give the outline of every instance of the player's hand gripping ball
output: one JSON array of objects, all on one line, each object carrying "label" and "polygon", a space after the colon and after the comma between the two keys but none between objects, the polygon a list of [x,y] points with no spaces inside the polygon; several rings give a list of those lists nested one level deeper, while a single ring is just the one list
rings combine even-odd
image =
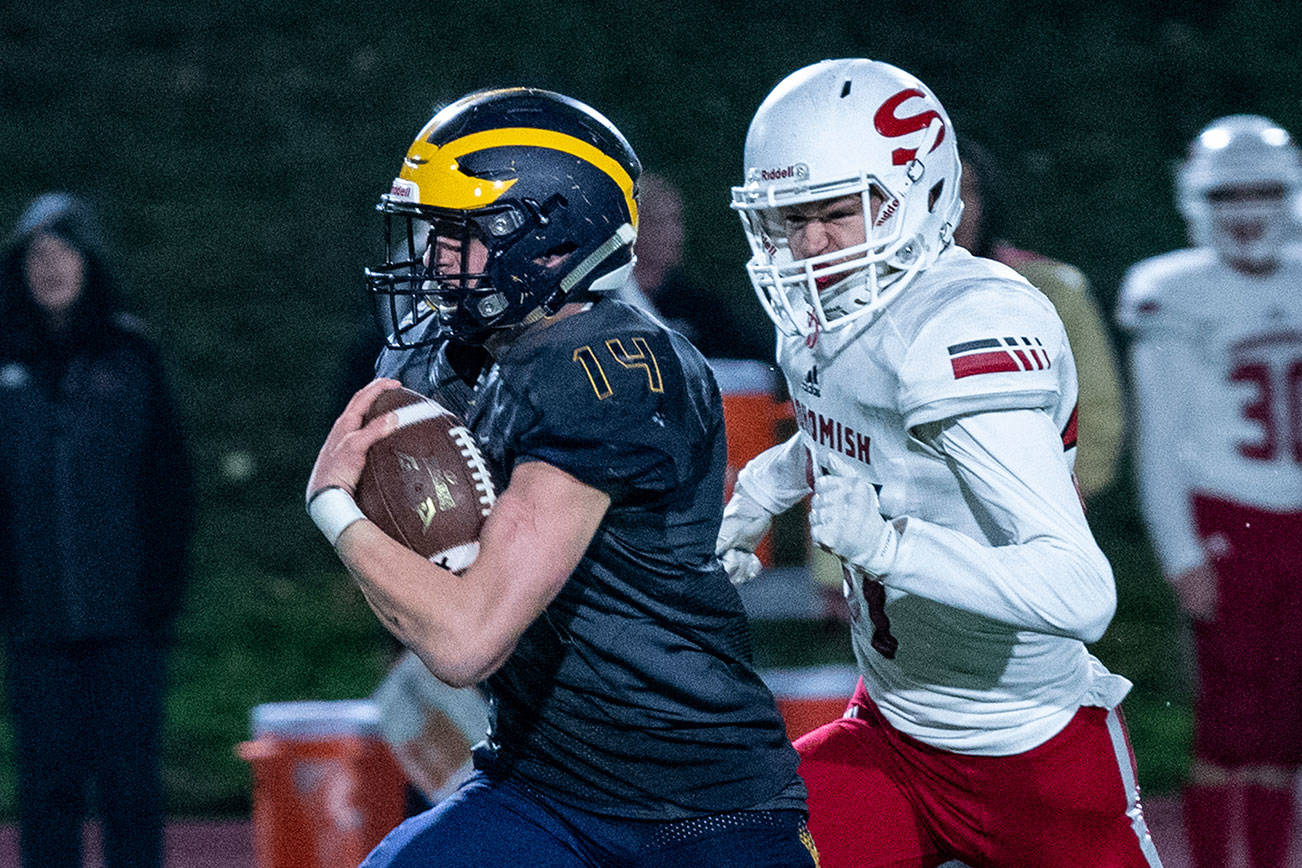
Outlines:
[{"label": "player's hand gripping ball", "polygon": [[471,432],[459,417],[435,401],[405,387],[380,392],[365,415],[365,422],[388,411],[397,411],[398,427],[369,448],[355,496],[360,510],[385,533],[440,566],[457,573],[470,565],[478,554],[480,531],[496,499],[490,470]]}]

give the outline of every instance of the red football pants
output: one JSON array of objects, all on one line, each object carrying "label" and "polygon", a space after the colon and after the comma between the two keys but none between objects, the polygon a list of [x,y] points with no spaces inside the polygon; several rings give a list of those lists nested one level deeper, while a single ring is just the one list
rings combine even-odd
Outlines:
[{"label": "red football pants", "polygon": [[1199,533],[1216,556],[1219,596],[1215,620],[1193,624],[1198,668],[1194,752],[1200,758],[1225,767],[1264,764],[1292,767],[1302,765],[1302,513],[1275,513],[1198,495],[1193,502]]},{"label": "red football pants", "polygon": [[892,728],[866,694],[861,681],[846,717],[818,728],[794,743],[802,758],[800,771],[809,789],[810,825],[823,868],[928,868],[956,858],[975,868],[994,865],[1003,868],[1126,868],[1161,865],[1140,810],[1134,760],[1120,711],[1083,706],[1059,735],[1022,754],[994,757],[957,754],[931,747]]}]

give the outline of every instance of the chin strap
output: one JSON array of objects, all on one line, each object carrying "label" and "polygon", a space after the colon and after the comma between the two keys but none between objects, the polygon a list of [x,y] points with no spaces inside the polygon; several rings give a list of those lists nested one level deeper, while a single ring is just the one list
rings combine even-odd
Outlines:
[{"label": "chin strap", "polygon": [[574,291],[574,287],[580,283],[609,257],[623,248],[632,245],[636,238],[636,231],[629,223],[620,226],[613,235],[594,250],[563,277],[556,292],[522,318],[519,326],[529,326],[549,316],[555,315],[566,303],[574,301],[595,301],[598,294],[585,291]]},{"label": "chin strap", "polygon": [[567,297],[572,289],[610,256],[622,248],[633,244],[637,235],[636,231],[629,223],[623,223],[613,235],[581,261],[561,280],[560,292]]}]

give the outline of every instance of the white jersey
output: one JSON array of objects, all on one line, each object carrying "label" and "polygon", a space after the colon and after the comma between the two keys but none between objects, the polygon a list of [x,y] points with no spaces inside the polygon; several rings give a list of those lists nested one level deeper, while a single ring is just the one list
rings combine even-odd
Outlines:
[{"label": "white jersey", "polygon": [[1127,680],[1108,673],[1083,645],[1100,637],[1116,608],[1112,572],[1087,526],[1071,477],[1075,435],[1076,372],[1062,324],[1048,299],[1011,269],[953,246],[880,313],[832,333],[779,339],[778,360],[787,378],[802,435],[816,460],[830,450],[846,455],[879,489],[883,516],[906,517],[894,565],[882,578],[891,633],[899,642],[893,660],[872,648],[873,625],[865,609],[862,577],[847,586],[855,651],[867,690],[888,720],[901,731],[942,749],[985,756],[1019,753],[1041,744],[1062,729],[1082,704],[1113,708],[1131,687]]},{"label": "white jersey", "polygon": [[1201,493],[1262,510],[1302,511],[1302,254],[1288,250],[1279,268],[1267,276],[1248,276],[1229,267],[1209,249],[1187,249],[1144,260],[1131,268],[1123,281],[1117,320],[1132,333],[1131,366],[1136,422],[1136,460],[1141,499],[1154,547],[1168,576],[1202,564],[1205,556],[1191,517],[1191,495]]}]

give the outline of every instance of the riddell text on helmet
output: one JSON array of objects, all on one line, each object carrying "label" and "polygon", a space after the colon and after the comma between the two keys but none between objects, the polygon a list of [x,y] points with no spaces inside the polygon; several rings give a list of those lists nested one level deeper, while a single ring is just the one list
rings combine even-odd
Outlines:
[{"label": "riddell text on helmet", "polygon": [[760,180],[767,181],[773,181],[789,179],[799,179],[808,178],[809,170],[805,164],[800,163],[776,169],[759,169]]}]

